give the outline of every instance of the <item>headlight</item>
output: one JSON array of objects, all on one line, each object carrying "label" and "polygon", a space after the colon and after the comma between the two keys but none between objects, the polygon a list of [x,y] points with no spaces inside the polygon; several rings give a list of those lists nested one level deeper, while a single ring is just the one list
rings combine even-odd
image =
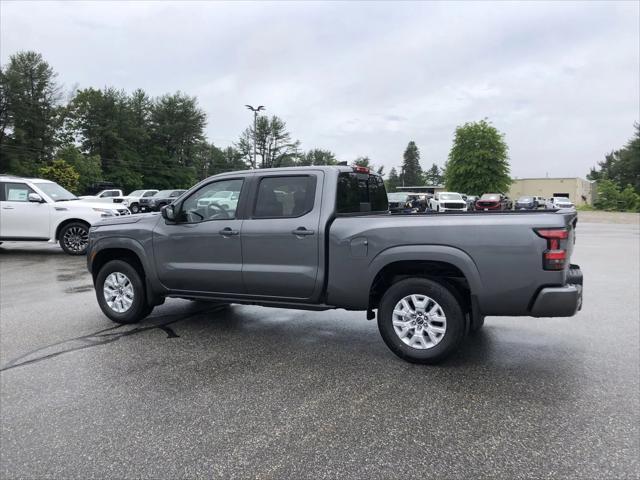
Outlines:
[{"label": "headlight", "polygon": [[99,212],[100,212],[102,217],[106,217],[115,216],[115,212],[114,214],[113,210],[100,208],[99,208],[93,208],[94,211]]}]

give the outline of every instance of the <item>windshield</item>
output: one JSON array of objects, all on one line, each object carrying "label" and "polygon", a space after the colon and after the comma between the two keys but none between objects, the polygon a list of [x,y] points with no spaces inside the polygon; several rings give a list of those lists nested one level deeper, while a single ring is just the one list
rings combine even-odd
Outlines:
[{"label": "windshield", "polygon": [[456,193],[443,193],[439,195],[439,199],[442,200],[462,200],[462,198],[460,194]]},{"label": "windshield", "polygon": [[390,193],[386,196],[388,196],[388,201],[391,202],[397,202],[406,201],[407,197],[408,197],[406,194],[402,193]]},{"label": "windshield", "polygon": [[76,196],[59,185],[55,183],[36,183],[37,187],[45,193],[49,197],[56,202],[62,201],[79,200]]},{"label": "windshield", "polygon": [[518,198],[518,202],[524,203],[528,203],[533,202],[533,197],[525,196]]},{"label": "windshield", "polygon": [[142,196],[145,191],[143,190],[137,190],[130,193],[129,196],[132,196],[137,197]]},{"label": "windshield", "polygon": [[498,201],[500,200],[500,195],[498,194],[484,194],[483,196],[482,194],[481,200]]}]

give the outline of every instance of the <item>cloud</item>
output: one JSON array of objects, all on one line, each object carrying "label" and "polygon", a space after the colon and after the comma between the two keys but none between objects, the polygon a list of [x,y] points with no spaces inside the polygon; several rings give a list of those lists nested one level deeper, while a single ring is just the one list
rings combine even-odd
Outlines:
[{"label": "cloud", "polygon": [[234,141],[251,120],[244,103],[266,104],[268,113],[280,115],[305,148],[321,147],[333,150],[342,161],[365,155],[388,168],[399,165],[408,140],[415,140],[422,151],[423,166],[445,163],[456,125],[487,117],[507,136],[514,176],[583,175],[607,152],[624,144],[632,133],[633,122],[639,120],[639,6],[636,2],[545,3],[432,2],[416,3],[311,2],[307,3],[135,2],[42,3],[6,2],[0,3],[0,59],[3,63],[17,50],[31,49],[41,52],[59,74],[66,87],[113,86],[131,91],[139,86],[154,95],[180,90],[197,96],[209,117],[208,136],[221,147]]}]

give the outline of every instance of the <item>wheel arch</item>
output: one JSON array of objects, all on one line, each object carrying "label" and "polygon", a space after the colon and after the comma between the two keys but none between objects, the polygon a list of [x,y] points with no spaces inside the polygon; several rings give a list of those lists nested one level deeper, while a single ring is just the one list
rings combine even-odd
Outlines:
[{"label": "wheel arch", "polygon": [[91,227],[90,223],[80,218],[70,218],[64,220],[58,224],[55,231],[54,240],[57,241],[59,240],[60,233],[64,227],[72,223],[81,223],[87,226],[88,230]]},{"label": "wheel arch", "polygon": [[121,239],[105,238],[97,242],[92,247],[88,260],[90,269],[94,283],[101,268],[108,262],[112,260],[124,260],[131,264],[140,274],[144,281],[146,289],[147,299],[149,305],[158,305],[164,302],[164,294],[156,287],[159,283],[155,276],[155,272],[149,262],[151,261],[147,256],[141,244],[132,239]]},{"label": "wheel arch", "polygon": [[482,285],[477,267],[471,258],[463,251],[452,247],[442,246],[405,246],[395,247],[382,252],[370,263],[370,272],[368,310],[376,309],[384,293],[391,285],[402,279],[412,277],[419,277],[437,279],[451,290],[469,311],[473,310],[475,299],[481,292]]}]

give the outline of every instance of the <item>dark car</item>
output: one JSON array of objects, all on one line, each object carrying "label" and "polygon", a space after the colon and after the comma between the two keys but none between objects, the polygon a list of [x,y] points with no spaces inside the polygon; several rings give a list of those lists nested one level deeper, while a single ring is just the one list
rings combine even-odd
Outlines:
[{"label": "dark car", "polygon": [[482,211],[509,210],[512,208],[512,203],[510,199],[506,196],[502,194],[498,193],[484,193],[476,202],[475,206],[475,210]]},{"label": "dark car", "polygon": [[394,193],[388,193],[388,199],[389,211],[393,213],[409,213],[413,211],[412,200],[413,200],[411,195],[403,192],[396,192]]},{"label": "dark car", "polygon": [[150,197],[144,197],[140,199],[140,207],[141,211],[159,211],[163,207],[171,203],[187,190],[162,190]]},{"label": "dark car", "polygon": [[538,203],[535,197],[531,196],[522,196],[517,199],[515,206],[515,210],[521,210],[523,209],[528,210],[533,210],[538,208]]},{"label": "dark car", "polygon": [[475,205],[479,197],[474,195],[462,195],[463,199],[466,201],[467,205],[467,211],[471,211],[475,210]]}]

